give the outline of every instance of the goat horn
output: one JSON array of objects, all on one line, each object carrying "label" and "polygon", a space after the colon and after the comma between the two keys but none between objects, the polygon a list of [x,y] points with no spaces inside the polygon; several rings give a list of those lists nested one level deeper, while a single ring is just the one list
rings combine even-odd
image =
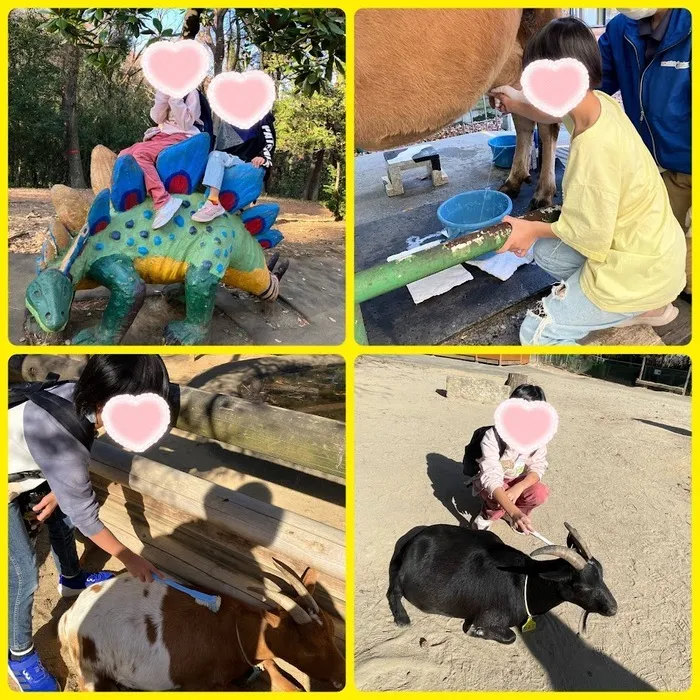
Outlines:
[{"label": "goat horn", "polygon": [[552,545],[539,548],[531,553],[530,556],[533,557],[541,555],[547,555],[557,557],[565,560],[577,570],[581,570],[586,566],[586,562],[583,557],[573,550],[567,547],[559,545]]},{"label": "goat horn", "polygon": [[592,556],[590,549],[580,535],[576,529],[572,527],[569,523],[565,522],[565,526],[572,538],[577,548],[580,552],[585,558],[585,559],[590,560]]},{"label": "goat horn", "polygon": [[274,558],[272,560],[278,570],[286,582],[293,587],[296,592],[300,597],[302,602],[307,604],[312,612],[316,613],[320,612],[318,604],[305,586],[303,582],[293,569],[286,564]]},{"label": "goat horn", "polygon": [[311,622],[311,618],[305,610],[293,599],[280,592],[274,592],[258,587],[248,587],[249,591],[256,593],[273,602],[283,609],[289,612],[294,621],[298,624],[303,625]]}]

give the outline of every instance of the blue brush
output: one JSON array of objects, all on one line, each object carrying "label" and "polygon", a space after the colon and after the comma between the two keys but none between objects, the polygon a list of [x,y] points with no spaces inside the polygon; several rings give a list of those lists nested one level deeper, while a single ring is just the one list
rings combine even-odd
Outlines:
[{"label": "blue brush", "polygon": [[221,600],[220,596],[208,595],[180,584],[170,579],[164,579],[155,574],[152,575],[154,579],[164,584],[188,595],[194,599],[197,603],[206,607],[214,613],[218,612],[221,604]]}]

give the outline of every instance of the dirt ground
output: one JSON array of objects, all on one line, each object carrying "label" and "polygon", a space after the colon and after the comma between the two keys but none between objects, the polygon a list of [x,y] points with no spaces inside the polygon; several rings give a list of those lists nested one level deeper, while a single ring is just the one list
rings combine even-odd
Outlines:
[{"label": "dirt ground", "polygon": [[[345,221],[336,221],[330,211],[318,203],[299,200],[272,198],[271,200],[281,205],[281,211],[275,226],[284,234],[285,240],[275,249],[284,257],[294,258],[311,257],[335,257],[344,262],[345,234]],[[44,234],[55,214],[48,189],[12,188],[9,192],[9,250],[14,253],[39,253]]]},{"label": "dirt ground", "polygon": [[[260,498],[274,505],[341,529],[345,528],[345,486],[334,483],[235,452],[226,445],[174,429],[152,450],[145,453],[147,457],[220,485]],[[77,691],[77,679],[67,664],[67,657],[61,654],[57,634],[58,621],[71,603],[59,597],[57,572],[49,550],[47,534],[44,529],[37,539],[37,555],[39,563],[39,587],[35,595],[33,621],[36,646],[47,668],[54,673],[66,690]],[[238,386],[241,377],[256,362],[264,373],[284,364],[284,356],[197,356],[164,356],[172,381],[219,393],[227,393],[226,387]],[[91,544],[86,548],[79,541],[78,548],[85,570],[105,569],[116,572],[124,570],[122,564],[113,558],[104,563],[104,554]],[[255,683],[253,690],[269,690],[269,678],[264,674]]]},{"label": "dirt ground", "polygon": [[[560,429],[549,447],[549,468],[544,480],[551,490],[550,500],[532,514],[536,529],[555,543],[565,544],[565,519],[579,530],[605,568],[605,579],[620,607],[614,619],[591,615],[586,638],[576,637],[581,609],[565,603],[537,621],[537,631],[521,635],[511,647],[472,638],[462,632],[462,621],[422,613],[404,600],[412,625],[406,628],[395,627],[385,596],[388,583],[388,566],[396,540],[415,526],[440,523],[465,524],[454,508],[474,514],[480,505],[463,483],[461,462],[465,445],[475,428],[492,423],[494,404],[444,397],[447,375],[473,372],[504,382],[509,369],[435,357],[388,357],[362,358],[356,366],[355,550],[356,684],[362,690],[641,690],[678,691],[690,687],[690,398],[672,394],[622,386],[545,367],[514,367],[542,386],[560,415]],[[508,544],[530,553],[542,544],[534,538],[516,535],[501,521],[492,530]]]}]

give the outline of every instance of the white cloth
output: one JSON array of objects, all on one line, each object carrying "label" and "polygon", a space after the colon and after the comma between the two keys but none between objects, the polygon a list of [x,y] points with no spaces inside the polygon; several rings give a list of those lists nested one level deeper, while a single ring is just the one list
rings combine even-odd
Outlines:
[{"label": "white cloth", "polygon": [[467,261],[467,264],[477,267],[483,271],[503,281],[508,280],[515,272],[521,266],[532,263],[534,259],[533,247],[525,254],[527,255],[521,258],[510,252],[499,254],[495,254],[486,259]]}]

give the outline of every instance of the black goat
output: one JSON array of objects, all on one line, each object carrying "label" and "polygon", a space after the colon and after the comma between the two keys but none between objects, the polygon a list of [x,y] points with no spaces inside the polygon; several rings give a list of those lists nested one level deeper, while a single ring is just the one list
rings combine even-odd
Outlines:
[{"label": "black goat", "polygon": [[463,631],[472,636],[509,644],[515,641],[517,635],[509,628],[524,625],[528,618],[527,608],[532,615],[544,614],[566,600],[583,608],[582,627],[589,612],[613,617],[617,611],[617,603],[603,580],[603,567],[592,555],[574,528],[565,522],[568,531],[567,546],[544,546],[532,552],[532,556],[549,555],[558,559],[540,562],[506,544],[496,535],[487,531],[475,531],[451,525],[437,525],[415,528],[398,540],[390,565],[387,597],[396,625],[410,625],[410,620],[401,600],[402,596],[424,612],[464,619]]}]

